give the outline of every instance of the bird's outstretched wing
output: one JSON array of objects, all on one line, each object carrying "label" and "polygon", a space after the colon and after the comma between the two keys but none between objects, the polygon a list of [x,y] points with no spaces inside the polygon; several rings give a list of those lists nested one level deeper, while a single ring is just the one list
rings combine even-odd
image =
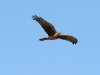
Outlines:
[{"label": "bird's outstretched wing", "polygon": [[62,35],[58,37],[61,39],[66,40],[72,42],[74,44],[78,43],[78,40],[74,37],[70,35]]},{"label": "bird's outstretched wing", "polygon": [[45,20],[41,17],[39,17],[35,15],[31,17],[33,18],[33,20],[37,21],[42,27],[49,36],[51,36],[55,34],[56,32],[56,30],[53,25]]}]

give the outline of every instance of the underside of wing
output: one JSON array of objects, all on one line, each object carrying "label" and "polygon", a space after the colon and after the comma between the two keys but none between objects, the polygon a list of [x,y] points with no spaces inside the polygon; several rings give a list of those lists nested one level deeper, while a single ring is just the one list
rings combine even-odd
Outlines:
[{"label": "underside of wing", "polygon": [[31,17],[33,18],[33,20],[37,21],[42,27],[49,36],[51,36],[55,34],[56,32],[56,30],[53,25],[45,20],[41,17],[39,17],[35,15]]},{"label": "underside of wing", "polygon": [[74,37],[70,35],[62,35],[58,38],[65,40],[72,42],[74,44],[78,43],[78,40]]}]

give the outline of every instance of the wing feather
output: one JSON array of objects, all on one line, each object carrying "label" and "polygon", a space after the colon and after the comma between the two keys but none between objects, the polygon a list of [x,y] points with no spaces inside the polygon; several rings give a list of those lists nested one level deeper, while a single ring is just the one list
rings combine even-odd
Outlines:
[{"label": "wing feather", "polygon": [[31,17],[33,18],[33,20],[37,21],[42,27],[46,33],[50,36],[54,35],[56,32],[56,30],[53,25],[45,20],[41,17],[39,17],[35,15]]},{"label": "wing feather", "polygon": [[78,42],[77,38],[74,37],[70,35],[62,35],[58,38],[65,40],[66,40],[73,43],[74,44],[78,43]]}]

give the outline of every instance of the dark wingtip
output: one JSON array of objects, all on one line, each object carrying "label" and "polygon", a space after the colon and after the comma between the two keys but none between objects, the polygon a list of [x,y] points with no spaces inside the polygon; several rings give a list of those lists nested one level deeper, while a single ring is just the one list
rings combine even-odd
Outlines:
[{"label": "dark wingtip", "polygon": [[36,15],[33,16],[32,14],[32,16],[33,20],[37,19],[38,16]]},{"label": "dark wingtip", "polygon": [[75,43],[75,46],[77,42],[78,43],[77,39],[75,42],[72,42],[74,46]]}]

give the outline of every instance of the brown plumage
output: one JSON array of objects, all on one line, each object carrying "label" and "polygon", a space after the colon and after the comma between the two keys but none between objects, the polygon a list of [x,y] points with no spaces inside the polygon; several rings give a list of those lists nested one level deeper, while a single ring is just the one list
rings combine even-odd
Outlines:
[{"label": "brown plumage", "polygon": [[73,43],[74,44],[78,43],[78,40],[74,37],[70,35],[65,35],[61,33],[56,31],[55,27],[50,23],[45,20],[41,17],[39,17],[35,15],[31,17],[34,19],[33,20],[37,21],[48,35],[48,37],[42,38],[38,40],[42,41],[47,40],[52,40],[59,39],[66,40]]}]

